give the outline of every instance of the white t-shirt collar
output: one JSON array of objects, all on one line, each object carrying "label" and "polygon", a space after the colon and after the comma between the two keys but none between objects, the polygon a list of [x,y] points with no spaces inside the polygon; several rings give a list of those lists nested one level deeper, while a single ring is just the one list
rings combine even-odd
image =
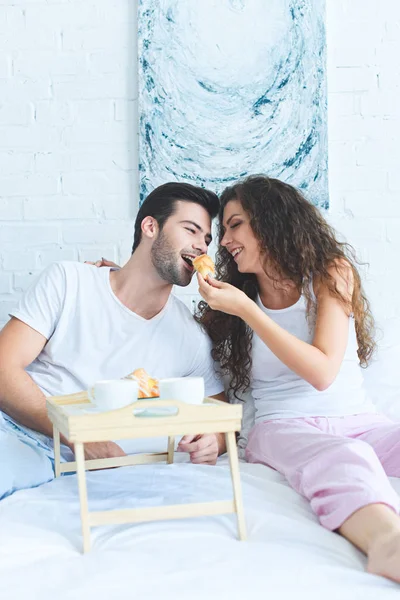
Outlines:
[{"label": "white t-shirt collar", "polygon": [[110,279],[110,271],[120,270],[113,267],[102,267],[98,269],[103,277],[106,286],[108,291],[115,302],[127,313],[133,317],[145,323],[153,323],[160,319],[164,314],[168,308],[171,298],[171,294],[170,294],[166,303],[159,313],[150,319],[146,319],[128,308],[121,302],[114,292],[111,286]]}]

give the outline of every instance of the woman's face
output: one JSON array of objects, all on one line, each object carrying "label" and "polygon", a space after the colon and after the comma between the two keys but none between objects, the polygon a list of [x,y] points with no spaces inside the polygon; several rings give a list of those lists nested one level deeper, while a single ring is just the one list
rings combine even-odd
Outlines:
[{"label": "woman's face", "polygon": [[231,200],[226,204],[223,214],[223,221],[224,235],[221,241],[221,245],[231,253],[237,265],[239,272],[244,273],[259,273],[264,272],[261,262],[261,258],[260,245],[251,228],[249,216],[243,209],[239,200]]}]

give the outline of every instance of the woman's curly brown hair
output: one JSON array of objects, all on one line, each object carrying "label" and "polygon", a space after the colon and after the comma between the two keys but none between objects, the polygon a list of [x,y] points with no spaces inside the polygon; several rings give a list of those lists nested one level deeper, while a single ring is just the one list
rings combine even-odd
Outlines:
[{"label": "woman's curly brown hair", "polygon": [[[278,283],[278,278],[290,279],[306,298],[309,316],[314,305],[310,292],[313,279],[317,279],[328,287],[331,294],[339,299],[354,316],[358,347],[358,355],[361,366],[366,367],[374,351],[374,322],[368,301],[364,294],[359,273],[355,265],[359,263],[351,246],[338,240],[335,231],[326,221],[318,209],[308,201],[297,189],[279,180],[256,174],[224,190],[220,198],[219,231],[219,241],[223,236],[222,218],[225,205],[232,200],[239,200],[250,219],[251,228],[279,277],[268,272],[268,266],[264,267],[268,275]],[[250,386],[252,331],[242,319],[212,309],[204,302],[200,302],[196,319],[204,326],[213,342],[213,358],[219,362],[222,372],[230,376],[230,388],[236,395]],[[256,275],[239,272],[232,255],[220,245],[216,259],[217,278],[233,285],[255,300],[259,292]],[[351,303],[337,289],[335,279],[328,273],[333,264],[337,268],[344,263],[349,265],[353,273],[354,285]]]}]

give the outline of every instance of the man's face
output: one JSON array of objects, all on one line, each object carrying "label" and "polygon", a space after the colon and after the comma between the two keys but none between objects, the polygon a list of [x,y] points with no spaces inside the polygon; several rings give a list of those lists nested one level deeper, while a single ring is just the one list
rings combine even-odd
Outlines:
[{"label": "man's face", "polygon": [[190,282],[193,274],[192,259],[201,254],[206,253],[211,240],[211,219],[207,211],[201,206],[193,202],[177,201],[174,214],[167,219],[162,230],[154,242],[151,251],[152,262],[159,276],[168,283],[181,286],[187,286]]}]

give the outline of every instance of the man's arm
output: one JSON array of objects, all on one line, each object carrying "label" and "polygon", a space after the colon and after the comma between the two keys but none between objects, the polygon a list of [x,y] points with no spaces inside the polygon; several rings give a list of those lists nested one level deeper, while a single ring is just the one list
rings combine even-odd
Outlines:
[{"label": "man's arm", "polygon": [[26,372],[25,368],[35,360],[42,350],[47,342],[46,338],[26,324],[13,317],[6,325],[0,333],[0,409],[23,425],[52,437],[52,425],[47,416],[45,397],[40,389]]},{"label": "man's arm", "polygon": [[[18,319],[12,318],[6,325],[0,333],[0,409],[19,423],[52,438],[53,427],[47,415],[46,402],[46,397],[30,376],[26,373],[25,368],[34,361],[43,349],[48,340],[43,335]],[[119,446],[112,442],[85,444],[85,452],[86,458],[99,458],[121,456],[126,455]],[[70,445],[66,440],[62,439],[63,443]]]}]

